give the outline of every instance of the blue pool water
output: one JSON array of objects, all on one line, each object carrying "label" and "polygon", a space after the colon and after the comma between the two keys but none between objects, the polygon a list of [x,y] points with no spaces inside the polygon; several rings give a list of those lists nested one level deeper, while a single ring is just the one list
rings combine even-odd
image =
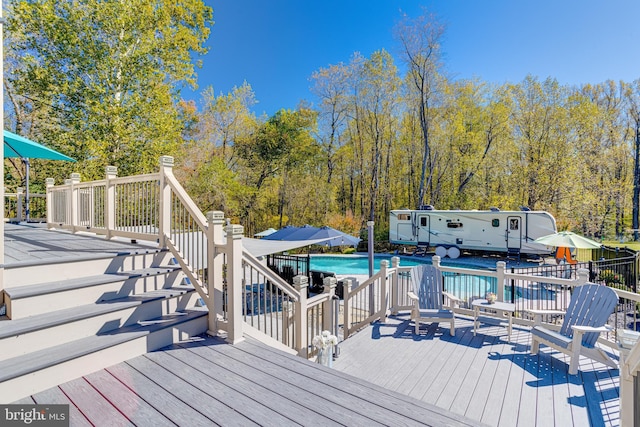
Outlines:
[{"label": "blue pool water", "polygon": [[[487,292],[497,292],[497,282],[495,277],[469,275],[444,272],[444,286],[446,290],[463,299],[473,295],[482,296]],[[367,255],[316,256],[310,255],[310,269],[333,272],[338,275],[368,275],[368,259]],[[512,290],[510,286],[505,286],[505,300],[511,300],[511,293],[515,291],[515,298],[538,299],[554,299],[554,292],[543,288],[534,292],[526,289],[518,288]],[[400,266],[412,266],[431,263],[431,258],[411,259],[401,257]],[[451,266],[476,269],[487,269],[488,265],[484,267],[458,261],[447,260],[446,265]],[[385,260],[391,261],[391,255],[376,255],[374,259],[374,269],[376,273],[380,268],[380,261]]]},{"label": "blue pool water", "polygon": [[[339,275],[369,275],[368,256],[315,256],[311,255],[310,262],[310,269],[314,270],[329,271]],[[420,260],[411,260],[401,259],[400,266],[413,266],[426,263],[430,265],[430,259]],[[374,268],[375,272],[380,271],[380,261],[385,260],[389,261],[389,267],[391,262],[391,256],[379,255],[375,255],[374,260]]]}]

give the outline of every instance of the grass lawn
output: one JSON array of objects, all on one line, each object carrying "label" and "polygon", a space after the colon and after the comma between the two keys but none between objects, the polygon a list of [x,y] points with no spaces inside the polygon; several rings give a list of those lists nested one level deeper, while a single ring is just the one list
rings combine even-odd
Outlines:
[{"label": "grass lawn", "polygon": [[640,251],[640,241],[629,241],[621,243],[621,242],[614,240],[606,240],[602,242],[605,246],[612,247],[626,247],[635,251]]}]

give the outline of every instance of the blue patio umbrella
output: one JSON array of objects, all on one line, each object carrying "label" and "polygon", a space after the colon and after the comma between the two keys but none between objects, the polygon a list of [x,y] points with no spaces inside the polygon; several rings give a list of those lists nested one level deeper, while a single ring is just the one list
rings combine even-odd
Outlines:
[{"label": "blue patio umbrella", "polygon": [[293,233],[297,231],[300,227],[292,226],[285,226],[279,230],[263,238],[265,240],[290,240],[286,238],[286,237]]},{"label": "blue patio umbrella", "polygon": [[25,185],[26,195],[26,219],[28,222],[30,216],[29,203],[29,180],[30,164],[29,159],[32,158],[67,161],[75,162],[75,160],[65,155],[36,142],[30,140],[26,138],[3,129],[4,149],[4,158],[20,158],[25,164],[26,169],[25,173],[26,179]]},{"label": "blue patio umbrella", "polygon": [[266,240],[280,240],[289,241],[310,240],[327,239],[319,244],[331,246],[355,246],[360,242],[359,238],[347,234],[327,226],[321,227],[317,227],[306,225],[301,227],[288,226],[264,238]]},{"label": "blue patio umbrella", "polygon": [[325,241],[323,244],[330,246],[357,246],[361,239],[351,235],[342,232],[333,228],[327,226],[323,226],[314,233],[309,236],[308,239],[317,239],[330,238],[330,240]]}]

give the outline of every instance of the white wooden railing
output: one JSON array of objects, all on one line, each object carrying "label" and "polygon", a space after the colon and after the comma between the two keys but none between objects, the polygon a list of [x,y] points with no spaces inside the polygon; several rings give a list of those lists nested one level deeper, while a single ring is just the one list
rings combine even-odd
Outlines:
[{"label": "white wooden railing", "polygon": [[[382,260],[380,271],[354,288],[348,279],[344,280],[342,308],[335,298],[335,278],[325,279],[325,291],[319,295],[307,297],[308,279],[304,276],[296,276],[292,287],[263,263],[242,248],[243,227],[238,225],[225,225],[224,212],[202,213],[172,174],[173,158],[161,157],[159,173],[117,178],[117,168],[107,167],[105,180],[82,182],[76,173],[62,185],[55,186],[52,179],[47,179],[47,223],[49,227],[92,232],[111,238],[116,237],[154,241],[171,252],[209,310],[209,332],[213,334],[223,331],[231,343],[241,340],[244,334],[257,332],[305,357],[314,356],[311,340],[323,330],[337,331],[341,324],[343,340],[370,323],[384,320],[388,314],[411,310],[406,294],[410,287],[410,268],[401,266],[399,257],[392,258],[391,264]],[[568,278],[508,272],[504,262],[497,262],[495,270],[482,270],[444,266],[436,255],[431,261],[443,273],[445,289],[463,301],[456,314],[471,315],[470,302],[490,290],[497,293],[499,300],[516,303],[516,323],[530,325],[531,321],[523,315],[525,308],[565,310],[570,300],[571,288],[587,281],[587,270],[580,270]],[[636,306],[640,306],[640,295],[615,289],[621,299],[619,314],[625,319],[633,312],[634,322],[637,316]],[[614,347],[615,338],[613,334],[602,339]],[[615,317],[613,326],[618,328],[627,326]]]},{"label": "white wooden railing", "polygon": [[21,222],[25,221],[36,222],[44,222],[46,219],[46,194],[29,193],[28,198],[22,187],[18,187],[16,193],[9,193],[5,192],[5,206],[4,219],[10,222]]},{"label": "white wooden railing", "polygon": [[243,227],[238,225],[225,225],[224,212],[210,212],[203,214],[173,175],[173,158],[165,156],[160,159],[160,169],[158,173],[118,178],[116,167],[107,167],[105,180],[82,182],[79,174],[74,174],[61,185],[54,185],[53,179],[47,179],[47,224],[49,228],[62,228],[73,232],[84,231],[104,235],[108,238],[120,237],[135,240],[156,241],[159,247],[168,249],[179,264],[209,310],[209,333],[214,334],[223,331],[231,343],[242,339],[243,334],[258,331],[264,336],[292,349],[301,356],[308,357],[314,354],[311,344],[312,338],[323,330],[336,330],[335,278],[327,283],[326,293],[307,299],[307,277],[297,276],[293,288],[263,263],[244,250],[242,245]]}]

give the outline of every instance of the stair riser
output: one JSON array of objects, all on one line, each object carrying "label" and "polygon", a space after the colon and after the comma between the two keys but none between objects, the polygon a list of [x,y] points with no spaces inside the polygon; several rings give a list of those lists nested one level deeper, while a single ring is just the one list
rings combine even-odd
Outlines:
[{"label": "stair riser", "polygon": [[67,262],[63,260],[57,263],[38,265],[9,267],[4,270],[4,287],[8,289],[12,287],[73,279],[107,273],[112,273],[145,268],[168,263],[171,257],[168,252],[154,252],[141,254],[116,256],[112,258],[72,261]]},{"label": "stair riser", "polygon": [[13,320],[35,315],[93,303],[111,300],[169,287],[183,282],[184,274],[180,271],[175,271],[167,274],[133,278],[115,282],[64,291],[12,300],[7,296],[5,302],[7,306],[7,315]]},{"label": "stair riser", "polygon": [[125,309],[51,327],[12,337],[8,337],[0,340],[0,361],[76,340],[94,335],[107,333],[121,327],[135,324],[139,321],[144,321],[193,307],[198,297],[197,292],[194,291],[171,298],[147,302],[138,306]]},{"label": "stair riser", "polygon": [[74,360],[69,361],[20,377],[10,380],[0,384],[0,403],[4,404],[13,402],[47,389],[133,358],[169,345],[180,340],[186,339],[204,333],[207,328],[207,318],[203,316],[175,327],[155,332],[146,337],[140,338],[90,354]]}]

